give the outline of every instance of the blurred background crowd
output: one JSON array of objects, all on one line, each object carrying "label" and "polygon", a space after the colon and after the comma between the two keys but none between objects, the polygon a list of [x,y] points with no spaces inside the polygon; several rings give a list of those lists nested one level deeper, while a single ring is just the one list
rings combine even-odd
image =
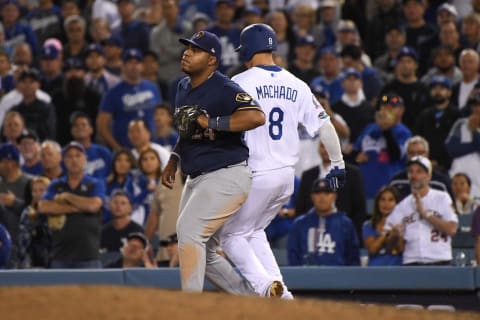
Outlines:
[{"label": "blurred background crowd", "polygon": [[[218,35],[223,45],[219,71],[232,76],[246,69],[240,62],[236,50],[242,28],[252,23],[267,23],[275,30],[278,40],[275,62],[306,82],[330,116],[341,140],[347,171],[347,185],[338,194],[318,186],[330,167],[328,156],[316,137],[308,137],[300,127],[300,160],[296,168],[295,193],[268,228],[267,235],[277,253],[287,252],[284,264],[386,265],[402,264],[402,248],[388,248],[383,231],[386,218],[400,201],[410,194],[411,182],[406,163],[416,156],[427,158],[432,168],[427,170],[430,188],[448,192],[459,220],[458,229],[452,240],[453,263],[458,263],[456,253],[460,254],[460,264],[480,263],[480,112],[480,0],[111,0],[2,0],[0,7],[0,117],[2,142],[0,149],[0,268],[40,268],[57,267],[173,267],[178,265],[175,225],[182,184],[169,191],[160,185],[159,178],[178,137],[173,127],[172,115],[177,82],[183,77],[180,61],[184,48],[177,38],[189,37],[199,30],[208,30]],[[350,227],[332,224],[315,226],[312,238],[308,229],[299,231],[299,217],[312,210],[323,216],[341,212]],[[95,187],[82,177],[77,188],[52,186],[51,181],[61,179],[76,171],[78,166],[84,168],[84,174],[98,179]],[[76,214],[41,212],[42,201],[55,200],[69,202]],[[66,189],[88,200],[75,208],[62,194]],[[295,245],[306,250],[294,259]],[[390,258],[378,262],[377,257],[388,254]],[[343,228],[341,233],[328,228]],[[93,205],[99,197],[101,205]]]}]

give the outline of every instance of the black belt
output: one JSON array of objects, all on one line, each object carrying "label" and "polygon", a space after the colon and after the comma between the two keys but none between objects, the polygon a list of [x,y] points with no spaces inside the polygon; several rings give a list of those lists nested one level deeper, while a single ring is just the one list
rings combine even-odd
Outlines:
[{"label": "black belt", "polygon": [[247,165],[247,164],[246,160],[245,160],[238,163],[226,166],[226,167],[219,168],[207,171],[198,172],[194,172],[189,174],[190,179],[194,179],[198,177],[199,176],[215,171],[226,168],[236,167],[235,166]]}]

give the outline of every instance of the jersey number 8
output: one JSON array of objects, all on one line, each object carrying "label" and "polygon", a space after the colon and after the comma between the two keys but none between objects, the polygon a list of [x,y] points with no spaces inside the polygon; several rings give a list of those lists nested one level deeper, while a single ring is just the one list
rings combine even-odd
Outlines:
[{"label": "jersey number 8", "polygon": [[280,140],[282,136],[283,132],[282,123],[284,119],[284,112],[278,107],[273,107],[269,114],[269,134],[273,141],[274,140]]}]

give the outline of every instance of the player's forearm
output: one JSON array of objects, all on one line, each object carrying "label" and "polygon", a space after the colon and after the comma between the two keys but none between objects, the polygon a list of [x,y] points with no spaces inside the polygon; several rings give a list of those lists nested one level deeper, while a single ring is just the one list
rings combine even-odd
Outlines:
[{"label": "player's forearm", "polygon": [[332,164],[343,162],[343,157],[338,136],[330,120],[326,120],[321,127],[319,131],[320,135],[320,139],[326,149]]},{"label": "player's forearm", "polygon": [[[208,120],[208,127],[218,131],[224,131],[237,132],[250,130],[260,126],[265,123],[265,116],[263,112],[258,109],[254,109],[250,110],[239,110],[235,112],[230,116],[215,117]],[[205,126],[201,124],[202,127],[206,127]]]},{"label": "player's forearm", "polygon": [[456,233],[458,224],[452,221],[445,221],[435,216],[431,216],[425,219],[430,223],[437,229],[441,232],[449,236],[454,236]]},{"label": "player's forearm", "polygon": [[69,204],[59,203],[55,201],[51,200],[42,200],[41,202],[40,200],[38,207],[39,207],[38,211],[43,214],[49,215],[68,214],[75,213],[79,212],[78,208],[75,207]]},{"label": "player's forearm", "polygon": [[147,238],[147,239],[151,240],[154,235],[156,230],[157,230],[159,219],[159,214],[156,212],[151,211],[149,214],[145,228],[145,234]]},{"label": "player's forearm", "polygon": [[93,213],[99,213],[102,206],[102,200],[98,197],[88,197],[76,195],[71,193],[67,193],[66,195],[65,193],[65,199],[75,207],[82,211]]}]

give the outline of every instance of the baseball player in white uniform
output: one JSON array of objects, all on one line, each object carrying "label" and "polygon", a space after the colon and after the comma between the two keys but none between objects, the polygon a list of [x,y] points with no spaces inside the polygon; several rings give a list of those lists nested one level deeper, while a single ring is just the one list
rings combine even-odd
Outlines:
[{"label": "baseball player in white uniform", "polygon": [[387,242],[393,243],[397,241],[405,241],[405,246],[403,257],[403,264],[416,265],[449,265],[452,259],[451,237],[457,232],[458,219],[453,208],[452,200],[448,193],[430,188],[429,183],[431,177],[432,167],[429,159],[422,156],[415,156],[408,161],[408,178],[410,182],[412,193],[399,203],[387,218],[384,229],[387,234]]},{"label": "baseball player in white uniform", "polygon": [[293,193],[294,183],[294,166],[298,159],[299,146],[298,125],[301,124],[312,137],[319,131],[322,141],[325,145],[332,163],[330,171],[326,178],[333,189],[343,186],[345,178],[345,168],[338,137],[328,116],[307,85],[287,71],[274,64],[272,53],[276,48],[277,43],[275,33],[270,26],[263,24],[254,24],[242,29],[239,49],[239,56],[250,69],[232,78],[258,102],[265,114],[266,121],[264,125],[245,133],[245,140],[249,148],[249,164],[253,173],[252,187],[249,196],[240,210],[225,224],[220,238],[221,246],[231,261],[236,265],[240,272],[250,283],[258,294],[292,299],[292,295],[285,286],[277,263],[267,240],[264,230]]}]

